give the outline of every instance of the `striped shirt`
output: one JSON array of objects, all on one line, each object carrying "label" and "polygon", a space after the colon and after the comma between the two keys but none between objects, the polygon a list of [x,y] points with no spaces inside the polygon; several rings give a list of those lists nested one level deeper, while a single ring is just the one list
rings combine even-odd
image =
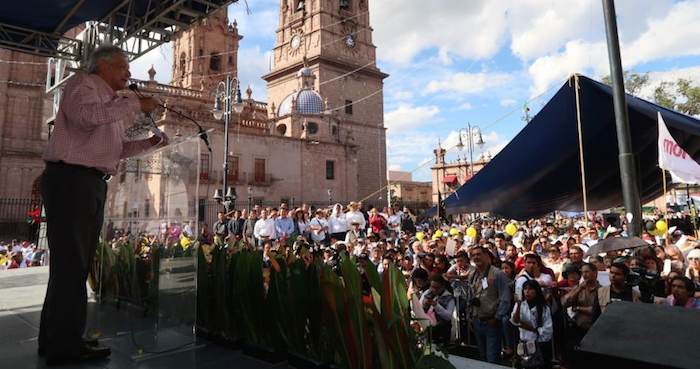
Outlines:
[{"label": "striped shirt", "polygon": [[49,143],[43,155],[44,162],[63,162],[97,169],[108,174],[116,174],[120,159],[136,155],[153,146],[147,139],[143,140],[129,141],[125,134],[125,130],[135,118],[135,114],[140,112],[140,103],[136,96],[120,97],[102,78],[95,74],[84,74],[80,73],[72,77],[66,84]]}]

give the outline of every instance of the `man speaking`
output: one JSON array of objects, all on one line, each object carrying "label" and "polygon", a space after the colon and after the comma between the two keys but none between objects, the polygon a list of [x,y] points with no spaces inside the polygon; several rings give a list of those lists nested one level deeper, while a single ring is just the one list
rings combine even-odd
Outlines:
[{"label": "man speaking", "polygon": [[100,359],[110,355],[110,348],[98,347],[95,342],[86,342],[83,338],[86,322],[87,297],[86,280],[95,252],[103,222],[107,182],[116,172],[121,159],[136,155],[152,147],[167,144],[167,138],[164,134],[143,140],[127,141],[124,130],[139,112],[150,113],[157,107],[154,98],[137,96],[119,97],[116,92],[127,88],[130,76],[128,58],[122,50],[112,44],[97,47],[90,56],[87,74],[81,73],[75,75],[66,84],[52,134],[43,157],[46,167],[41,178],[41,190],[47,218],[47,235],[50,252],[50,276],[42,312],[38,344],[38,354],[47,356],[47,364],[51,365]]}]

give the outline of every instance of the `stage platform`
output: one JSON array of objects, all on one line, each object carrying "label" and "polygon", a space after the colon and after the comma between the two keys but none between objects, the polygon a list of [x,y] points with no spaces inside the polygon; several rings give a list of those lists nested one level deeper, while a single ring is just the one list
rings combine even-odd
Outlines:
[{"label": "stage platform", "polygon": [[[36,353],[40,313],[48,278],[48,267],[34,267],[36,268],[19,269],[0,272],[0,333],[0,367],[11,369],[34,369],[46,367],[43,358],[39,358]],[[246,356],[242,352],[225,348],[204,340],[198,339],[195,347],[185,351],[140,357],[134,357],[134,337],[126,332],[101,339],[101,343],[112,348],[113,352],[109,359],[88,364],[63,366],[59,368],[109,368],[188,369],[192,368],[205,369],[234,368],[241,369],[294,368],[285,362],[274,365]],[[482,369],[505,368],[478,361],[454,356],[449,359],[458,368]],[[116,325],[125,324],[118,312],[113,313],[100,309],[99,319]],[[94,303],[89,305],[89,314],[88,321],[95,319],[96,309]],[[125,326],[122,331],[128,331]]]}]

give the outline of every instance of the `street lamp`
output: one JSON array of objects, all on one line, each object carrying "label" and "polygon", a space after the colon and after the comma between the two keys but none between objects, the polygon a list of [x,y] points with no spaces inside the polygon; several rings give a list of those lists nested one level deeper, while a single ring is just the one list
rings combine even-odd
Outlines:
[{"label": "street lamp", "polygon": [[331,206],[332,202],[332,191],[329,187],[329,189],[327,189],[328,199],[329,206]]},{"label": "street lamp", "polygon": [[253,187],[249,185],[247,188],[248,194],[248,213],[250,213],[252,208],[252,203]]},{"label": "street lamp", "polygon": [[[474,145],[478,145],[480,150],[485,143],[479,126],[472,126],[469,122],[467,125],[467,141],[470,158],[470,178],[474,175],[473,161],[474,149]],[[456,146],[458,150],[462,151],[465,146],[462,140],[462,128],[458,132],[458,142]]]},{"label": "street lamp", "polygon": [[215,200],[220,204],[222,204],[225,208],[226,213],[230,212],[233,206],[235,206],[235,202],[237,198],[236,190],[232,187],[228,187],[226,194],[222,196],[222,189],[216,189],[213,198]]},{"label": "street lamp", "polygon": [[[214,199],[226,207],[226,212],[230,211],[229,207],[235,202],[235,189],[228,187],[228,156],[229,130],[230,116],[232,112],[239,114],[243,111],[244,106],[242,100],[239,81],[228,75],[225,81],[220,81],[214,93],[214,106],[212,110],[213,117],[217,120],[224,119],[224,130],[223,189],[216,189]],[[222,197],[223,190],[227,190],[226,196]],[[234,87],[234,79],[235,81],[235,90]]]}]

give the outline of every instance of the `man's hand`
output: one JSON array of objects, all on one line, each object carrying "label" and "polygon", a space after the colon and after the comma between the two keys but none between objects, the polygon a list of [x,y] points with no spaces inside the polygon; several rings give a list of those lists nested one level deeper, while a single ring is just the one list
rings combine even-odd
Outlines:
[{"label": "man's hand", "polygon": [[157,107],[157,102],[154,98],[148,97],[139,97],[139,101],[141,110],[145,113],[150,113],[156,109]]},{"label": "man's hand", "polygon": [[169,139],[166,134],[161,132],[161,136],[155,135],[149,138],[149,141],[153,147],[157,145],[160,146],[165,146],[169,143]]}]

